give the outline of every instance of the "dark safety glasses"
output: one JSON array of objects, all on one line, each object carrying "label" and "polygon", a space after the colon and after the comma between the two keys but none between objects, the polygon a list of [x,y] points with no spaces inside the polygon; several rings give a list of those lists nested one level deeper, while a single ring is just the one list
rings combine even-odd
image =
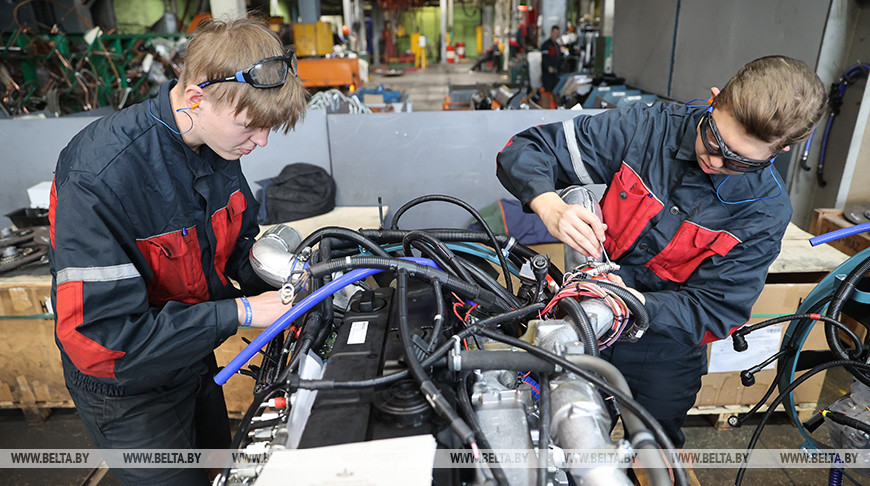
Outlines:
[{"label": "dark safety glasses", "polygon": [[725,167],[731,170],[739,172],[751,172],[761,170],[771,165],[776,156],[778,151],[773,154],[769,159],[765,160],[750,159],[739,155],[729,149],[723,140],[713,118],[711,108],[702,116],[699,128],[702,142],[707,151],[712,155],[723,157]]},{"label": "dark safety glasses", "polygon": [[246,69],[238,71],[232,75],[224,78],[215,79],[204,82],[198,85],[201,88],[217,83],[226,82],[240,82],[249,84],[256,88],[272,88],[284,85],[288,72],[294,76],[297,76],[297,63],[295,51],[291,49],[287,54],[280,56],[266,58],[258,61]]}]

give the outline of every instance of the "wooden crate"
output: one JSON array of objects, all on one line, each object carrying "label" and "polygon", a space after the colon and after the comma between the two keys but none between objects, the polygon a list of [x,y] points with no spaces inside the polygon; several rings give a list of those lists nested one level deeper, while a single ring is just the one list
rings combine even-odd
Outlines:
[{"label": "wooden crate", "polygon": [[[46,277],[18,277],[1,281],[0,288],[0,333],[5,339],[0,340],[0,408],[21,408],[30,420],[41,420],[48,416],[51,408],[65,408],[74,406],[64,383],[59,351],[54,341],[54,321],[47,312],[46,302],[50,294],[50,279]],[[29,316],[39,316],[36,318],[21,318]]]}]

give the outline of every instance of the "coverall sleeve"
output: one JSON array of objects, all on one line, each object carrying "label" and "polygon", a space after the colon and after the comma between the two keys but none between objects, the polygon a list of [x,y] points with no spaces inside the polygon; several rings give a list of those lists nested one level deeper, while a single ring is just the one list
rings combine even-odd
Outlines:
[{"label": "coverall sleeve", "polygon": [[690,345],[699,345],[725,338],[749,320],[752,306],[763,288],[769,268],[780,252],[782,238],[788,223],[787,217],[784,221],[772,221],[766,230],[753,239],[739,243],[725,256],[716,255],[704,261],[687,280],[675,290],[643,292],[646,302],[645,307],[651,318],[651,327],[658,332]]},{"label": "coverall sleeve", "polygon": [[635,109],[608,110],[593,116],[582,115],[570,120],[533,127],[514,135],[497,156],[496,174],[502,185],[522,203],[525,211],[529,212],[528,203],[538,195],[576,184],[596,184],[609,183],[621,164],[628,146],[636,131],[636,127],[643,117],[641,110]]},{"label": "coverall sleeve", "polygon": [[122,384],[144,376],[159,375],[192,365],[211,353],[216,346],[236,331],[238,323],[236,304],[233,300],[211,301],[195,304],[187,304],[171,301],[161,308],[150,306],[142,273],[145,262],[130,231],[131,224],[116,193],[86,173],[72,172],[64,181],[56,180],[52,215],[53,266],[55,270],[57,335],[58,342],[79,370],[91,376],[116,379]]}]

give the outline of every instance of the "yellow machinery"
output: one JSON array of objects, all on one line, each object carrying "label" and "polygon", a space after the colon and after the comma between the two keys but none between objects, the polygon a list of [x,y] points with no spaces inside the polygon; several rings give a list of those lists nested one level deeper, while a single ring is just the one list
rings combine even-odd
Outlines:
[{"label": "yellow machinery", "polygon": [[333,53],[333,35],[330,23],[318,21],[313,23],[293,23],[293,32],[298,60],[298,75],[306,88],[320,89],[335,88],[344,89],[352,92],[365,83],[360,76],[359,63],[357,58],[326,58],[322,56]]},{"label": "yellow machinery", "polygon": [[298,63],[298,69],[299,77],[306,88],[335,88],[346,89],[352,92],[364,84],[360,77],[358,59],[354,58],[299,58]]},{"label": "yellow machinery", "polygon": [[329,22],[318,21],[313,23],[297,23],[293,24],[296,51],[298,57],[307,57],[324,56],[333,52],[333,39],[331,25]]}]

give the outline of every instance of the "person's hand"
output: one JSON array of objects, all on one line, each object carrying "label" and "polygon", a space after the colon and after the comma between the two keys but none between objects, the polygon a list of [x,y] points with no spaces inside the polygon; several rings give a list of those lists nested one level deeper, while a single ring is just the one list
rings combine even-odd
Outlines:
[{"label": "person's hand", "polygon": [[612,273],[607,273],[606,277],[609,281],[622,287],[629,291],[633,295],[640,300],[641,303],[645,305],[645,299],[644,295],[640,292],[630,287],[627,287],[621,277],[617,275]]},{"label": "person's hand", "polygon": [[582,254],[596,259],[601,257],[601,244],[605,239],[605,233],[607,226],[591,211],[580,205],[568,205],[554,191],[536,196],[529,204],[531,208],[542,220],[551,235]]},{"label": "person's hand", "polygon": [[[283,304],[278,290],[264,292],[260,295],[248,297],[252,313],[252,321],[250,327],[259,328],[264,328],[269,326],[285,313],[290,310],[291,306]],[[235,299],[238,311],[239,325],[243,325],[245,321],[245,308],[241,299]]]}]

